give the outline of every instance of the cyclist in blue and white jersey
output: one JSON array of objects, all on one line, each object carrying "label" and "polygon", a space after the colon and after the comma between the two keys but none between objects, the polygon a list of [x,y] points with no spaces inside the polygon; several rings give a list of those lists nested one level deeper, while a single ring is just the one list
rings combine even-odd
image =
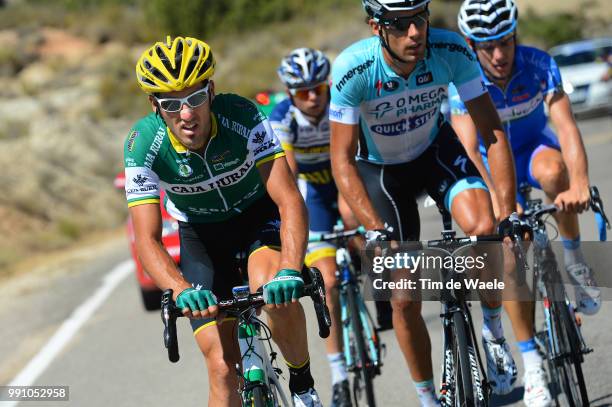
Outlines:
[{"label": "cyclist in blue and white jersey", "polygon": [[[333,65],[330,109],[332,169],[336,183],[357,218],[370,233],[371,239],[378,239],[387,232],[386,224],[394,228],[388,237],[394,240],[418,240],[421,231],[416,198],[424,189],[441,206],[445,206],[465,233],[471,235],[494,233],[495,219],[487,187],[450,126],[440,114],[440,106],[450,81],[455,82],[474,120],[484,135],[491,159],[493,179],[500,201],[502,217],[510,216],[515,206],[515,185],[512,155],[497,114],[481,78],[476,57],[462,38],[455,33],[429,27],[428,0],[363,0],[374,37],[359,41],[343,51]],[[394,329],[423,406],[437,405],[431,358],[431,345],[419,302],[392,297]],[[516,377],[516,369],[503,335],[499,316],[501,302],[483,304],[486,328],[494,331],[495,341],[489,342],[486,351],[489,366],[501,367],[489,373],[495,392],[509,392]]]},{"label": "cyclist in blue and white jersey", "polygon": [[[309,48],[297,48],[282,58],[278,72],[280,79],[285,86],[289,97],[275,106],[270,116],[270,122],[275,134],[279,137],[290,167],[297,178],[299,188],[308,209],[310,232],[318,234],[332,232],[341,211],[346,225],[351,211],[340,198],[332,177],[329,153],[329,122],[328,118],[330,61],[321,51]],[[336,247],[329,243],[312,243],[308,245],[305,262],[309,266],[317,267],[322,273],[325,282],[327,302],[332,320],[332,328],[326,342],[326,349],[332,375],[332,406],[341,407],[351,406],[350,391],[345,360],[342,351],[342,336],[339,301],[336,280]]]},{"label": "cyclist in blue and white jersey", "polygon": [[[503,123],[514,153],[518,185],[526,183],[543,190],[548,198],[561,208],[562,212],[555,214],[564,247],[564,260],[567,271],[575,283],[578,310],[588,314],[595,314],[601,306],[600,291],[596,286],[589,268],[580,249],[580,237],[577,213],[587,209],[590,196],[587,158],[582,140],[571,110],[569,98],[563,91],[560,73],[553,58],[545,52],[535,48],[517,44],[516,29],[518,12],[513,0],[494,0],[490,1],[466,0],[462,5],[458,18],[459,28],[476,53],[482,69],[483,77]],[[531,311],[511,317],[525,366],[525,404],[529,406],[547,406],[551,403],[540,356],[535,346]],[[487,154],[482,143],[479,148],[474,135],[478,132],[456,90],[451,85],[449,92],[453,125],[459,136],[471,141],[468,152],[485,178],[489,178],[486,169]],[[548,127],[545,104],[559,137]],[[524,203],[523,197],[519,196],[519,203]]]}]

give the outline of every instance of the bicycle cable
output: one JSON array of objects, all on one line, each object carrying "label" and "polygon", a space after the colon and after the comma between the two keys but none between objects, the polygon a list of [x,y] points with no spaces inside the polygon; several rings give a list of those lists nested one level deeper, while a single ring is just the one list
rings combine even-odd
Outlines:
[{"label": "bicycle cable", "polygon": [[551,234],[549,232],[548,226],[550,226],[554,231],[555,235],[551,238],[549,235],[549,240],[552,241],[556,240],[559,236],[560,234],[558,229],[555,223],[554,223],[549,220],[552,216],[553,215],[548,215],[543,221],[544,224],[547,225],[547,234]]}]

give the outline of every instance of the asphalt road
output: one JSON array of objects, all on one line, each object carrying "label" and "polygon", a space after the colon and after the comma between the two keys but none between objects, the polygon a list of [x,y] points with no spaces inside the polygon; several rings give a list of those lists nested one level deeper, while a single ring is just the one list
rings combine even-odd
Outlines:
[{"label": "asphalt road", "polygon": [[[1,285],[0,309],[0,384],[7,385],[19,377],[22,383],[70,386],[69,402],[23,402],[19,405],[43,406],[131,406],[138,405],[161,406],[202,406],[207,404],[207,379],[203,359],[192,340],[187,321],[180,321],[179,338],[182,359],[175,365],[168,362],[162,345],[161,324],[158,313],[146,313],[141,306],[136,281],[128,266],[116,267],[130,257],[124,239],[115,239],[77,252],[67,260],[41,268]],[[593,406],[612,406],[612,354],[608,347],[612,339],[612,302],[606,301],[597,316],[584,318],[583,332],[588,343],[596,351],[586,357],[584,369]],[[405,363],[392,332],[385,332],[381,335],[387,347],[382,376],[376,378],[375,389],[379,406],[413,406],[417,404]],[[612,118],[605,118],[580,122],[589,154],[591,181],[600,188],[605,202],[612,208],[612,173],[608,167],[612,153]],[[320,395],[326,403],[330,400],[329,372],[321,341],[316,336],[316,323],[307,304],[309,314],[310,346],[313,371]],[[423,314],[431,334],[436,382],[439,378],[441,340],[438,303],[429,302],[424,304]],[[437,238],[440,222],[436,210],[429,208],[422,211],[423,238]],[[592,214],[581,215],[583,240],[596,240]],[[520,384],[508,397],[495,400],[496,405],[521,405],[522,389]],[[510,343],[514,342],[511,328],[505,316],[504,324]],[[480,327],[481,318],[478,304],[473,307],[474,319]],[[519,352],[513,344],[513,350],[522,373]],[[12,404],[0,402],[0,407]]]}]

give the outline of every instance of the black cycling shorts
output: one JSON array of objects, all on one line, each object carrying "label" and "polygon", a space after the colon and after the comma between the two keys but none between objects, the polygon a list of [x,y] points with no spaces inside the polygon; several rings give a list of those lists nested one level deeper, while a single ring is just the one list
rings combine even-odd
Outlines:
[{"label": "black cycling shorts", "polygon": [[[277,206],[267,194],[240,214],[224,222],[208,223],[193,223],[179,222],[180,250],[180,268],[185,279],[197,289],[209,289],[220,299],[227,299],[232,298],[232,287],[246,284],[248,276],[242,274],[239,268],[241,253],[248,255],[263,247],[269,247],[280,251],[280,217]],[[215,320],[210,319],[190,319],[194,334],[201,328],[213,324]]]},{"label": "black cycling shorts", "polygon": [[393,227],[393,240],[415,241],[420,239],[420,220],[416,198],[425,191],[441,206],[449,210],[453,199],[459,192],[472,188],[487,189],[486,185],[448,122],[444,123],[434,141],[418,158],[406,163],[389,165],[379,164],[358,160],[357,166],[373,205],[385,223]]}]

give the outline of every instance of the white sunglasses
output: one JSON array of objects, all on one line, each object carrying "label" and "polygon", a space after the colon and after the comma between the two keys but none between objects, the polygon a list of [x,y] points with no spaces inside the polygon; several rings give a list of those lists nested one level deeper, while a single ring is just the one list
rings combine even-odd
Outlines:
[{"label": "white sunglasses", "polygon": [[160,108],[165,111],[169,113],[174,113],[180,111],[183,104],[187,104],[191,108],[195,108],[205,103],[208,99],[208,93],[209,83],[204,88],[194,92],[191,94],[183,98],[155,98],[159,104]]}]

